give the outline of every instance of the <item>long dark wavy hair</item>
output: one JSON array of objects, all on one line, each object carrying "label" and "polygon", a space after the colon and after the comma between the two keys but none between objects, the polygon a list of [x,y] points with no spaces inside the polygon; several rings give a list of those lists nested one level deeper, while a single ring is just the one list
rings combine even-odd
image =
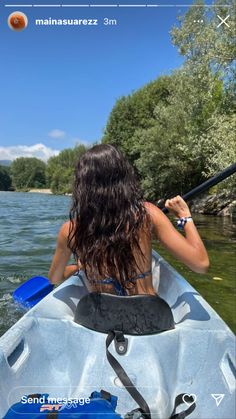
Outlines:
[{"label": "long dark wavy hair", "polygon": [[126,289],[132,287],[132,282],[128,281],[140,272],[133,252],[137,251],[141,258],[145,258],[139,244],[140,231],[147,220],[147,214],[144,206],[143,195],[141,191],[133,168],[120,151],[112,145],[102,144],[91,148],[80,158],[75,171],[75,179],[72,200],[72,207],[70,211],[70,230],[68,240],[68,246],[72,251],[76,260],[80,259],[88,280],[93,281],[98,275],[115,278]]}]

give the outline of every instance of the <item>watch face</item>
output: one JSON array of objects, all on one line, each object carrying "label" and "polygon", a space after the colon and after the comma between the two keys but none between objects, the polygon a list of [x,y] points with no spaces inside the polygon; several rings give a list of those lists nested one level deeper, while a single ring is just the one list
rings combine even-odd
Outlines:
[{"label": "watch face", "polygon": [[187,221],[182,218],[180,218],[177,222],[177,227],[181,229],[182,229],[186,222]]}]

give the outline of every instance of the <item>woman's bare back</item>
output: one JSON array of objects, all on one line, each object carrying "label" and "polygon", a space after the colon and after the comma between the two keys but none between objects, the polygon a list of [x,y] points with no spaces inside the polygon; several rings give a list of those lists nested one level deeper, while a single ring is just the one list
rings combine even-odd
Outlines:
[{"label": "woman's bare back", "polygon": [[[139,268],[137,271],[137,278],[140,274],[140,278],[133,280],[131,285],[129,289],[126,289],[126,293],[129,295],[144,294],[150,294],[155,295],[156,293],[153,287],[152,282],[152,270],[151,241],[152,235],[151,230],[151,226],[146,222],[144,226],[140,232],[139,239],[139,243],[142,254],[135,251],[133,253],[134,257]],[[93,279],[96,281],[91,281],[87,280],[86,285],[90,292],[105,292],[109,293],[116,294],[113,284],[110,284],[99,282],[105,279],[105,278],[98,275],[94,279],[90,273],[89,268],[87,268],[88,277]],[[83,266],[81,264],[79,268],[83,270]],[[119,278],[119,271],[117,271],[117,278]],[[98,282],[95,284],[94,282]],[[144,256],[143,258],[142,253]]]}]

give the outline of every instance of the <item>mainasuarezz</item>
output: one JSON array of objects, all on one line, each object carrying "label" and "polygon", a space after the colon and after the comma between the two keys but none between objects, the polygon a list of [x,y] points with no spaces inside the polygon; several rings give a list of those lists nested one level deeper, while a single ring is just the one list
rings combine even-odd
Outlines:
[{"label": "mainasuarezz", "polygon": [[37,19],[35,20],[35,24],[41,26],[39,25],[47,26],[45,25],[52,26],[52,25],[59,26],[73,25],[76,26],[87,26],[91,25],[95,26],[98,25],[98,19],[53,19],[50,17],[47,19]]}]

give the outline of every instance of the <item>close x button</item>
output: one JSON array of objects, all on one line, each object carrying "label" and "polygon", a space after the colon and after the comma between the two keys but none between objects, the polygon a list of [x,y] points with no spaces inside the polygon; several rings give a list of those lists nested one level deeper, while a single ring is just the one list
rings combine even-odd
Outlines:
[{"label": "close x button", "polygon": [[216,16],[219,18],[220,22],[217,26],[218,29],[221,25],[224,25],[228,27],[230,27],[229,23],[226,21],[229,19],[230,15],[228,15],[224,18],[223,18],[219,15]]}]

